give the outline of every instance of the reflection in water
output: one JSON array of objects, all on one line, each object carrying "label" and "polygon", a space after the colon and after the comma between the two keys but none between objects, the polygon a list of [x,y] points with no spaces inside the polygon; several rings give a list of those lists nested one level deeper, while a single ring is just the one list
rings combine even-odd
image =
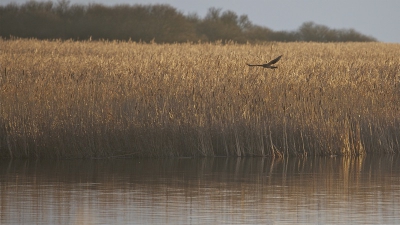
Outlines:
[{"label": "reflection in water", "polygon": [[0,161],[0,224],[196,224],[275,224],[310,223],[393,224],[400,223],[400,167],[399,158],[370,156],[365,158],[292,158],[285,160],[267,158],[148,159],[89,160],[35,161]]}]

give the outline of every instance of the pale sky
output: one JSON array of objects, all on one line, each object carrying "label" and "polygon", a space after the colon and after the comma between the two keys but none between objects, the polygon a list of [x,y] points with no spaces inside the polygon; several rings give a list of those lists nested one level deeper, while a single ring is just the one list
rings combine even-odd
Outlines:
[{"label": "pale sky", "polygon": [[[324,25],[333,29],[352,28],[363,34],[372,36],[383,42],[393,42],[400,43],[400,0],[200,0],[95,0],[70,0],[71,4],[77,3],[81,4],[96,3],[100,3],[106,5],[127,4],[131,5],[138,4],[168,4],[185,14],[192,13],[197,13],[202,19],[211,7],[234,11],[237,15],[247,15],[253,24],[264,26],[276,31],[292,31],[297,29],[302,23],[311,21],[317,24]],[[11,2],[19,3],[25,3],[27,0],[0,0],[0,5],[5,5]]]}]

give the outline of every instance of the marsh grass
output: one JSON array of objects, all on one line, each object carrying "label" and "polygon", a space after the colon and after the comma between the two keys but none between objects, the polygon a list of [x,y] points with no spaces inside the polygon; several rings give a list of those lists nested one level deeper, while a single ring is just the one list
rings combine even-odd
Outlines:
[{"label": "marsh grass", "polygon": [[[95,42],[45,41],[17,39],[8,41],[0,40],[0,157],[54,157],[65,158],[78,157],[209,156],[274,156],[297,155],[358,155],[366,153],[397,153],[400,148],[400,72],[400,45],[379,43],[273,43],[258,45],[216,44],[145,44],[130,42]],[[246,62],[262,63],[281,54],[284,54],[276,70],[246,67]]]}]

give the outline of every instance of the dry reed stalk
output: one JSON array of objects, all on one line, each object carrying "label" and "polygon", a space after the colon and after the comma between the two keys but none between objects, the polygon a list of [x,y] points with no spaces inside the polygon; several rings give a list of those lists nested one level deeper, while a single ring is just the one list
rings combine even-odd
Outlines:
[{"label": "dry reed stalk", "polygon": [[[79,157],[154,156],[218,156],[357,155],[368,153],[395,153],[399,151],[400,60],[398,56],[400,45],[379,43],[275,43],[259,45],[213,44],[145,44],[130,42],[97,42],[45,41],[17,39],[9,41],[0,40],[0,102],[0,157]],[[284,55],[275,71],[247,67],[245,62],[260,62],[269,60],[280,54]]]}]

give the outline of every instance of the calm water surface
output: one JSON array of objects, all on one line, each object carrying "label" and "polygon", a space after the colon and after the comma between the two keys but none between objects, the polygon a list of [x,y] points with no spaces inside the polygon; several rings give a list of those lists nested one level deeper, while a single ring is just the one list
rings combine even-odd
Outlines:
[{"label": "calm water surface", "polygon": [[400,162],[398,157],[386,157],[371,156],[356,158],[295,158],[286,160],[265,158],[162,159],[64,160],[12,161],[0,160],[0,224],[400,224]]}]

